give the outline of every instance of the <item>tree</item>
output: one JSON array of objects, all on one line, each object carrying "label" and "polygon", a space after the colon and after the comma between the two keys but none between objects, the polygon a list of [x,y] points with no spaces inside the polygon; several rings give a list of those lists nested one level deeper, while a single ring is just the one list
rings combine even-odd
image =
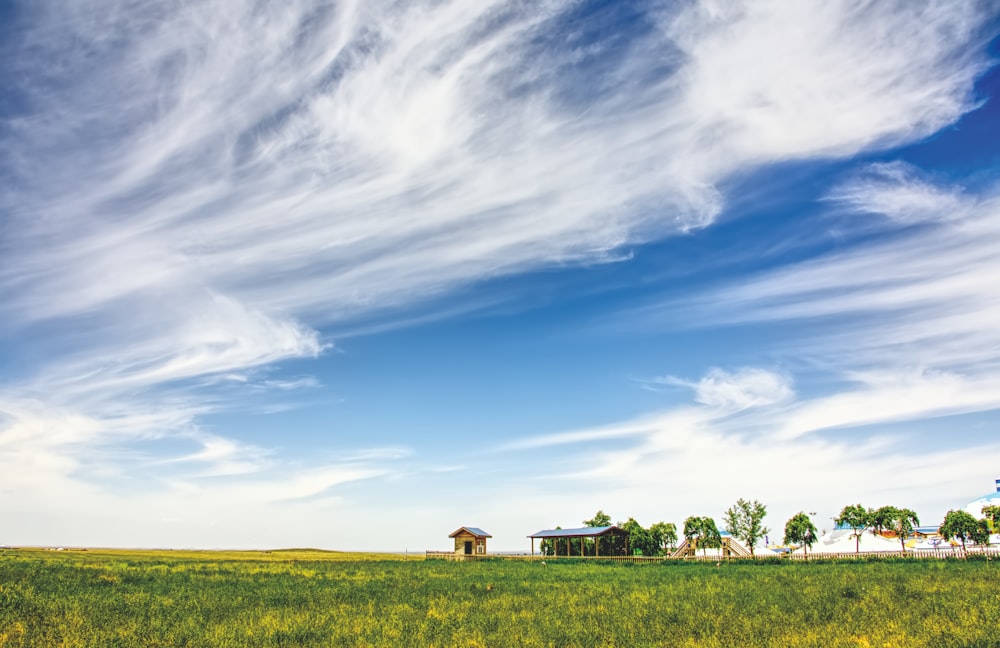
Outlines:
[{"label": "tree", "polygon": [[707,548],[717,548],[721,547],[721,536],[713,518],[709,517],[705,517],[691,516],[685,520],[684,531],[684,536],[695,550],[701,547],[707,556]]},{"label": "tree", "polygon": [[987,505],[982,507],[982,513],[987,520],[989,521],[991,526],[994,531],[1000,531],[1000,505]]},{"label": "tree", "polygon": [[[611,526],[611,517],[601,510],[598,510],[594,517],[590,520],[583,521],[583,524],[587,527],[604,527]],[[594,551],[595,555],[600,555],[601,538],[597,536],[594,540]]]},{"label": "tree", "polygon": [[611,526],[611,517],[601,510],[599,510],[592,519],[583,521],[583,524],[587,527],[604,527]]},{"label": "tree", "polygon": [[683,534],[689,545],[696,550],[697,548],[697,540],[701,526],[701,518],[696,516],[690,516],[684,520]]},{"label": "tree", "polygon": [[970,514],[963,510],[949,510],[945,517],[944,522],[940,528],[940,533],[945,540],[950,540],[955,537],[961,541],[963,553],[966,551],[966,541],[973,538],[973,535],[979,532],[980,527],[978,521]]},{"label": "tree", "polygon": [[901,544],[902,553],[905,553],[905,540],[913,531],[916,525],[919,525],[919,520],[916,513],[913,510],[905,508],[896,508],[893,523],[893,530]]},{"label": "tree", "polygon": [[721,536],[717,525],[712,517],[701,517],[702,524],[701,533],[701,545],[704,551],[707,556],[707,548],[721,548],[722,545]]},{"label": "tree", "polygon": [[989,545],[990,539],[990,531],[989,524],[986,519],[977,520],[977,527],[970,535],[970,539],[977,545],[985,547]]},{"label": "tree", "polygon": [[871,524],[870,520],[871,512],[859,504],[848,505],[843,508],[840,514],[834,521],[839,525],[845,525],[851,528],[856,541],[856,553],[859,553],[859,548],[860,538],[866,528]]},{"label": "tree", "polygon": [[874,510],[869,510],[869,525],[875,535],[882,535],[883,532],[894,529],[894,523],[897,517],[897,512],[894,506],[884,506]]},{"label": "tree", "polygon": [[740,498],[734,506],[727,510],[724,516],[727,531],[746,544],[753,556],[755,543],[770,531],[761,524],[766,512],[766,507],[758,501],[749,502]]},{"label": "tree", "polygon": [[658,544],[664,552],[674,550],[678,539],[676,525],[672,523],[657,522],[649,528],[654,540],[658,540]]},{"label": "tree", "polygon": [[633,554],[637,552],[642,555],[655,555],[658,550],[649,531],[641,526],[635,519],[630,517],[627,521],[618,525],[622,529],[628,532],[629,546]]},{"label": "tree", "polygon": [[804,549],[804,553],[807,557],[808,550],[815,542],[817,538],[816,533],[816,529],[808,515],[804,512],[800,512],[786,522],[785,530],[784,543],[801,545]]}]

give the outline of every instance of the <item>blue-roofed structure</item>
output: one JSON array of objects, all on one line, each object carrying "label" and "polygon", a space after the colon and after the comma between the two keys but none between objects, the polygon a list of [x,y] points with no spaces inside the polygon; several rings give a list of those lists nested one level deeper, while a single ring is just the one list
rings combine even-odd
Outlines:
[{"label": "blue-roofed structure", "polygon": [[[628,532],[614,525],[609,526],[573,528],[574,529],[553,529],[540,531],[528,536],[531,540],[531,551],[534,555],[534,541],[538,539],[542,540],[542,548],[548,546],[556,557],[563,555],[568,556],[575,555],[580,556],[591,555],[595,556],[622,555],[627,553],[628,547]],[[573,542],[576,538],[580,542]]]}]

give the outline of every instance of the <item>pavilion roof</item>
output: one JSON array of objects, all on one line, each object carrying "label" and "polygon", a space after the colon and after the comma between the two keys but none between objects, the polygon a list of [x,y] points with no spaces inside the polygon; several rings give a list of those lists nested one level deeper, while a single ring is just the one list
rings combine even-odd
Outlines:
[{"label": "pavilion roof", "polygon": [[588,527],[569,529],[563,529],[545,530],[526,536],[530,538],[552,538],[575,537],[596,537],[606,535],[625,535],[627,532],[614,525],[609,526],[595,527]]}]

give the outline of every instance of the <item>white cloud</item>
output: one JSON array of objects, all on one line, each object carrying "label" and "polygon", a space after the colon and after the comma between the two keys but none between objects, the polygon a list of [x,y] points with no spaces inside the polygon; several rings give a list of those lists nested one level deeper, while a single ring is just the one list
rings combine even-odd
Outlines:
[{"label": "white cloud", "polygon": [[754,407],[765,406],[789,400],[794,396],[791,379],[787,376],[764,369],[754,368],[744,368],[734,373],[715,368],[695,383],[672,377],[660,379],[660,382],[689,387],[694,390],[697,402],[718,410],[738,411]]},{"label": "white cloud", "polygon": [[[640,32],[624,46],[601,41],[574,45],[558,29],[574,3],[445,2],[324,4],[295,0],[277,5],[249,1],[140,5],[87,0],[72,5],[46,0],[26,8],[28,29],[3,51],[30,111],[4,122],[0,171],[8,180],[0,198],[7,225],[0,233],[0,333],[5,345],[27,347],[45,360],[0,385],[0,399],[65,412],[61,422],[12,407],[0,435],[33,438],[32,453],[62,435],[92,445],[114,428],[116,444],[189,429],[198,415],[218,405],[210,394],[183,388],[190,379],[245,375],[250,368],[322,352],[321,328],[419,301],[483,279],[551,265],[615,261],[626,245],[710,226],[724,205],[716,183],[759,165],[797,158],[844,155],[922,138],[974,107],[973,81],[986,65],[976,31],[987,11],[978,3],[700,2],[661,13],[650,33]],[[761,317],[871,308],[873,296],[883,296],[882,309],[918,309],[933,300],[958,302],[974,319],[952,325],[971,341],[955,350],[933,346],[956,357],[988,337],[997,309],[982,276],[944,271],[934,283],[908,253],[926,252],[927,241],[914,238],[911,250],[885,251],[895,274],[874,285],[867,258],[849,257],[729,293]],[[783,398],[781,379],[740,375],[711,379],[699,388],[703,401],[730,409]],[[989,220],[968,216],[923,262],[940,271],[959,254],[989,255]],[[929,194],[912,194],[870,208],[881,213],[936,208]],[[897,343],[919,347],[929,336],[912,323],[898,322]],[[342,482],[318,468],[294,493]],[[862,202],[866,189],[858,186],[849,200]],[[68,462],[66,453],[36,457]],[[868,353],[886,345],[870,339]]]},{"label": "white cloud", "polygon": [[917,169],[904,163],[898,161],[889,163],[872,164],[862,174],[832,192],[828,199],[854,212],[880,214],[900,224],[913,224],[928,221],[953,220],[963,218],[974,206],[973,201],[962,195],[961,190],[941,187],[921,178]]}]

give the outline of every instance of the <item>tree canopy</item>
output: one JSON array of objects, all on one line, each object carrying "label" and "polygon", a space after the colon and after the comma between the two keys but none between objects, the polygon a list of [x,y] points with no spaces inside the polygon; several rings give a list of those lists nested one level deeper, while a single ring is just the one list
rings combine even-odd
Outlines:
[{"label": "tree canopy", "polygon": [[985,519],[979,519],[977,522],[977,528],[972,531],[970,538],[974,543],[980,546],[988,546],[990,541],[990,530],[988,521]]},{"label": "tree canopy", "polygon": [[724,521],[728,532],[746,544],[753,556],[755,543],[770,531],[762,525],[762,521],[766,514],[766,506],[756,500],[750,502],[740,498],[737,503],[728,509],[724,515]]},{"label": "tree canopy", "polygon": [[611,517],[602,510],[598,510],[594,517],[590,520],[583,521],[583,524],[587,527],[601,527],[612,526]]},{"label": "tree canopy", "polygon": [[898,513],[895,507],[889,506],[883,506],[874,510],[869,510],[869,525],[872,529],[875,535],[881,535],[885,531],[890,531],[894,529],[894,523],[897,517]]},{"label": "tree canopy", "polygon": [[987,505],[982,507],[982,515],[989,521],[991,526],[994,531],[1000,531],[1000,505]]},{"label": "tree canopy", "polygon": [[653,536],[654,540],[658,540],[660,546],[664,552],[671,551],[676,548],[678,538],[676,525],[673,523],[658,522],[650,527],[650,532]]},{"label": "tree canopy", "polygon": [[816,529],[809,516],[804,512],[799,512],[787,521],[785,528],[784,544],[796,544],[802,546],[805,554],[808,555],[808,550],[815,542],[817,538]]},{"label": "tree canopy", "polygon": [[979,533],[981,528],[978,520],[964,510],[949,510],[945,517],[944,522],[940,528],[941,535],[947,540],[954,538],[959,539],[962,545],[963,553],[966,549],[966,540],[974,540],[974,536]]},{"label": "tree canopy", "polygon": [[860,552],[859,549],[860,538],[864,530],[870,526],[871,511],[859,504],[845,506],[835,520],[838,525],[845,525],[851,528],[856,541],[856,553]]},{"label": "tree canopy", "polygon": [[905,553],[905,540],[913,531],[916,526],[919,525],[919,519],[917,515],[913,510],[906,508],[894,508],[895,514],[893,522],[893,530],[898,539],[900,540],[902,552]]},{"label": "tree canopy", "polygon": [[683,533],[689,544],[695,549],[702,548],[707,556],[707,548],[717,548],[721,547],[721,535],[713,518],[709,517],[691,516],[685,520]]}]

